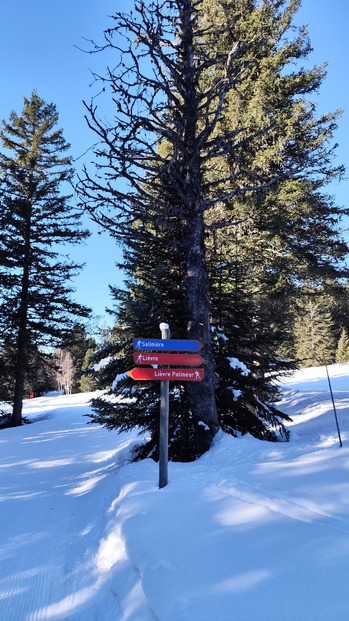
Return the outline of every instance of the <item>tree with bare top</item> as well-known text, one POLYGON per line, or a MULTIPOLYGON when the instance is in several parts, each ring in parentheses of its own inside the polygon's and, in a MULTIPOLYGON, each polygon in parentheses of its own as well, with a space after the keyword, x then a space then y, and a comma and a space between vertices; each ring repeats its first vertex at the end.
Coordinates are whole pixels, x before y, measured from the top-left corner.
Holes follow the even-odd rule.
MULTIPOLYGON (((244 80, 248 65, 244 57, 251 43, 233 37, 238 17, 212 26, 205 26, 202 3, 189 0, 166 0, 146 5, 142 2, 135 2, 135 11, 128 15, 117 13, 113 18, 116 26, 105 32, 105 43, 94 50, 113 49, 119 59, 116 69, 109 69, 107 77, 95 76, 106 87, 112 90, 116 113, 110 124, 101 121, 96 100, 87 105, 87 122, 100 139, 100 145, 95 149, 97 174, 94 178, 86 169, 80 187, 84 202, 92 217, 121 241, 155 239, 159 228, 171 228, 171 221, 176 220, 181 231, 181 250, 185 259, 185 285, 187 305, 187 338, 200 340, 203 346, 205 376, 201 383, 192 382, 185 386, 186 403, 196 424, 197 434, 196 455, 208 449, 219 427, 215 399, 215 368, 211 341, 209 284, 205 250, 205 218, 214 207, 239 194, 269 186, 276 178, 261 183, 240 173, 244 184, 239 184, 236 171, 221 166, 221 158, 253 140, 253 135, 247 136, 238 129, 224 134, 217 132, 217 125, 227 104, 227 94, 244 80), (233 43, 227 52, 215 51, 215 41, 228 32, 233 43), (125 179, 128 188, 119 184, 120 179, 125 179)), ((223 221, 210 222, 210 228, 233 225, 233 216, 223 221)), ((165 244, 179 242, 166 235, 165 244)))
MULTIPOLYGON (((310 52, 306 32, 302 27, 292 39, 292 19, 299 6, 299 0, 235 0, 211 2, 207 0, 157 0, 147 3, 137 0, 131 14, 116 13, 102 45, 95 44, 94 51, 112 53, 114 63, 105 76, 95 76, 100 92, 87 106, 86 120, 100 140, 95 148, 95 175, 86 169, 80 184, 82 200, 94 219, 125 245, 124 259, 128 291, 112 289, 118 305, 114 340, 99 354, 115 356, 106 370, 115 374, 111 381, 114 392, 122 392, 128 402, 96 400, 94 421, 124 430, 136 425, 150 433, 151 439, 139 454, 157 456, 157 414, 153 388, 145 384, 138 391, 124 375, 132 358, 132 337, 154 336, 160 320, 170 323, 173 337, 201 340, 205 373, 203 383, 190 382, 172 387, 170 449, 177 458, 192 459, 208 449, 220 424, 229 433, 248 431, 261 438, 276 439, 275 428, 287 437, 281 421, 284 417, 274 406, 277 390, 268 378, 276 369, 274 343, 267 330, 277 332, 273 309, 283 307, 298 278, 323 278, 337 252, 331 245, 324 267, 324 231, 330 232, 333 210, 331 203, 315 193, 322 185, 342 171, 331 166, 332 149, 328 146, 338 114, 315 118, 314 109, 303 97, 318 88, 324 69, 285 71, 310 52), (114 115, 109 121, 102 112, 104 97, 112 93, 114 115), (286 272, 292 260, 291 278, 286 272), (308 250, 311 230, 312 254, 308 250)), ((345 250, 335 230, 336 245, 342 257, 345 250)))

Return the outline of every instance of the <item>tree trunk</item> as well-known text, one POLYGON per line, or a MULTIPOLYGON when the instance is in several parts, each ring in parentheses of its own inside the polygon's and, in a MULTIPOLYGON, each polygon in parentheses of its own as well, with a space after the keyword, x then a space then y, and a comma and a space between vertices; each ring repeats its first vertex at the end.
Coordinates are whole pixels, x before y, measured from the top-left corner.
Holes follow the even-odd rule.
POLYGON ((201 151, 197 141, 198 127, 198 106, 193 37, 193 15, 194 9, 191 0, 185 0, 183 7, 182 19, 183 37, 183 83, 184 87, 183 116, 183 134, 182 148, 184 168, 184 192, 187 215, 186 261, 187 265, 186 286, 189 313, 188 332, 189 338, 198 340, 204 345, 200 353, 205 358, 203 382, 187 382, 186 389, 190 410, 194 423, 194 438, 196 455, 199 456, 208 450, 219 427, 215 398, 215 383, 213 354, 211 344, 209 286, 205 252, 203 199, 202 192, 201 151))
POLYGON ((22 411, 24 388, 26 361, 26 337, 21 330, 18 337, 17 356, 15 371, 15 383, 13 407, 12 418, 11 422, 13 426, 18 426, 22 424, 22 411))
POLYGON ((26 323, 27 319, 27 304, 28 288, 24 292, 24 285, 22 291, 22 296, 20 312, 20 324, 17 342, 17 353, 15 371, 15 382, 13 406, 12 419, 12 426, 18 426, 22 424, 22 406, 23 402, 24 386, 26 365, 27 337, 26 323))
MULTIPOLYGON (((15 382, 12 417, 11 421, 13 426, 18 426, 22 424, 22 412, 24 388, 25 375, 27 359, 27 331, 28 309, 29 278, 30 266, 30 254, 31 250, 30 241, 30 216, 28 212, 25 230, 24 261, 19 309, 19 321, 17 341, 17 353, 15 371, 15 382)), ((30 205, 27 210, 30 211, 30 205)))
POLYGON ((193 418, 195 432, 194 438, 196 454, 201 455, 209 449, 213 439, 219 428, 215 397, 215 370, 211 341, 211 334, 209 317, 210 313, 209 286, 204 246, 204 226, 202 213, 197 215, 195 222, 191 223, 190 237, 188 241, 186 287, 190 320, 188 324, 188 338, 199 340, 203 346, 200 353, 204 359, 204 377, 202 382, 187 382, 186 387, 190 410, 193 418))

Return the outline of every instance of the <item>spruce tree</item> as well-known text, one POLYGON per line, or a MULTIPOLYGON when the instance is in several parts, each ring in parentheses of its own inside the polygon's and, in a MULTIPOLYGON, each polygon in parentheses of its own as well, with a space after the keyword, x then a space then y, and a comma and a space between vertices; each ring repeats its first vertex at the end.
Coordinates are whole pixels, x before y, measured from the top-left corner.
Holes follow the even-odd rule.
MULTIPOLYGON (((244 131, 252 125, 261 135, 247 144, 238 157, 228 159, 227 164, 235 168, 237 181, 244 174, 265 183, 279 172, 279 179, 264 190, 235 197, 232 201, 220 206, 221 224, 213 233, 210 245, 214 283, 216 264, 225 266, 218 272, 233 296, 239 282, 240 297, 245 291, 245 300, 254 305, 254 325, 260 321, 268 330, 273 352, 286 339, 291 315, 291 300, 298 296, 300 289, 314 284, 334 290, 347 272, 344 262, 348 249, 341 235, 340 218, 349 212, 336 205, 332 198, 325 193, 326 185, 335 177, 340 178, 344 168, 333 163, 334 146, 333 136, 340 113, 338 111, 317 117, 315 105, 307 100, 307 95, 316 92, 325 76, 325 66, 305 70, 300 64, 311 49, 305 27, 297 29, 291 24, 300 4, 299 0, 257 3, 245 0, 235 0, 225 4, 207 3, 207 20, 239 10, 244 18, 239 20, 240 37, 248 38, 253 42, 245 60, 255 60, 247 77, 229 96, 229 107, 222 120, 222 131, 231 131, 239 127, 244 131), (273 118, 272 132, 263 131, 270 122, 273 118), (225 260, 220 255, 220 248, 224 248, 225 260)), ((227 49, 230 41, 219 37, 217 44, 221 50, 227 49)))
POLYGON ((341 332, 337 347, 336 354, 336 362, 341 363, 345 363, 349 362, 349 337, 348 333, 344 327, 341 332))
MULTIPOLYGON (((243 17, 239 22, 240 36, 253 42, 247 53, 252 69, 236 91, 230 92, 228 112, 222 117, 222 131, 231 131, 239 127, 244 131, 251 126, 261 131, 260 138, 250 141, 237 157, 228 159, 225 164, 234 168, 238 183, 242 172, 257 180, 271 178, 279 171, 280 179, 264 190, 235 197, 231 202, 219 206, 221 221, 219 227, 211 227, 211 238, 207 245, 210 253, 213 322, 224 327, 225 340, 222 351, 227 350, 228 338, 238 357, 251 371, 249 377, 234 377, 228 367, 216 390, 222 422, 241 430, 239 421, 252 423, 254 413, 258 422, 274 410, 277 391, 271 377, 295 365, 284 360, 286 354, 294 361, 292 322, 292 308, 302 289, 309 291, 309 285, 321 286, 326 296, 341 289, 341 280, 347 273, 344 261, 348 250, 340 233, 340 219, 348 210, 341 209, 323 191, 330 180, 343 174, 343 167, 333 164, 333 135, 340 112, 316 116, 316 105, 309 103, 305 96, 317 90, 325 76, 325 66, 303 69, 299 63, 311 50, 305 27, 297 29, 291 24, 299 5, 299 1, 258 3, 245 0, 237 0, 225 4, 207 3, 207 21, 238 10, 243 17), (234 405, 229 398, 229 388, 233 385, 239 397, 234 405), (274 128, 266 134, 263 130, 272 117, 274 128), (249 417, 242 411, 248 407, 251 413, 249 417)), ((224 37, 217 40, 218 49, 225 50, 231 42, 224 37)), ((225 362, 216 356, 217 368, 225 362)))
POLYGON ((0 169, 4 181, 0 210, 0 277, 0 321, 3 335, 16 336, 16 360, 15 364, 12 425, 20 425, 25 377, 28 367, 29 346, 32 342, 36 347, 49 345, 61 338, 76 316, 87 317, 89 310, 71 300, 72 287, 68 282, 80 266, 68 260, 62 260, 62 244, 78 243, 89 234, 80 228, 80 213, 70 204, 71 196, 60 193, 68 188, 73 174, 71 159, 66 155, 69 145, 65 140, 61 129, 57 129, 58 115, 54 104, 46 104, 34 90, 29 99, 24 98, 24 105, 21 115, 13 111, 7 121, 1 121, 0 138, 3 149, 0 154, 0 169))
POLYGON ((299 366, 303 367, 323 365, 323 351, 328 362, 332 364, 335 360, 336 342, 331 314, 324 303, 320 301, 315 302, 311 298, 307 301, 301 301, 299 305, 299 310, 295 325, 295 330, 296 355, 299 366))

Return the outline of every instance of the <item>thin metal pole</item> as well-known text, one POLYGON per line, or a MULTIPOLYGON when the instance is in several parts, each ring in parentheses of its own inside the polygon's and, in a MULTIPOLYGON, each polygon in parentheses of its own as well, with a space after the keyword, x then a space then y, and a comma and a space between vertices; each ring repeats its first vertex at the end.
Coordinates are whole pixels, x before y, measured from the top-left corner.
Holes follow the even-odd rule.
MULTIPOLYGON (((159 488, 165 487, 168 483, 168 439, 169 431, 168 433, 169 423, 169 380, 162 380, 160 390, 160 426, 159 449, 159 488)), ((165 323, 160 323, 161 337, 163 339, 170 339, 170 332, 169 325, 165 323)))
POLYGON ((330 392, 333 406, 334 413, 336 424, 340 447, 342 447, 342 441, 340 432, 339 427, 336 409, 332 390, 331 383, 326 360, 324 351, 322 351, 324 361, 327 375, 330 392))

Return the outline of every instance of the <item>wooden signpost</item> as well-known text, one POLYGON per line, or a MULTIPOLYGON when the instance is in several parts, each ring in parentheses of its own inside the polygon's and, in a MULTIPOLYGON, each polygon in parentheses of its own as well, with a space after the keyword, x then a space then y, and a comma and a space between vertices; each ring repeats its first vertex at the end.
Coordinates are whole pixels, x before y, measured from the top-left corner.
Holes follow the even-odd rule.
POLYGON ((183 365, 189 367, 197 367, 205 361, 201 356, 195 353, 188 354, 168 353, 161 353, 170 351, 181 352, 197 352, 202 348, 202 344, 196 340, 171 340, 169 326, 165 323, 160 324, 161 339, 138 338, 133 340, 134 350, 134 363, 141 365, 154 365, 150 368, 136 367, 129 371, 128 375, 135 380, 157 380, 161 382, 160 389, 160 432, 159 455, 159 487, 161 488, 167 485, 168 481, 168 435, 169 413, 169 381, 202 381, 204 374, 204 369, 176 368, 169 368, 167 365, 183 365), (166 365, 159 368, 157 365, 166 365))

